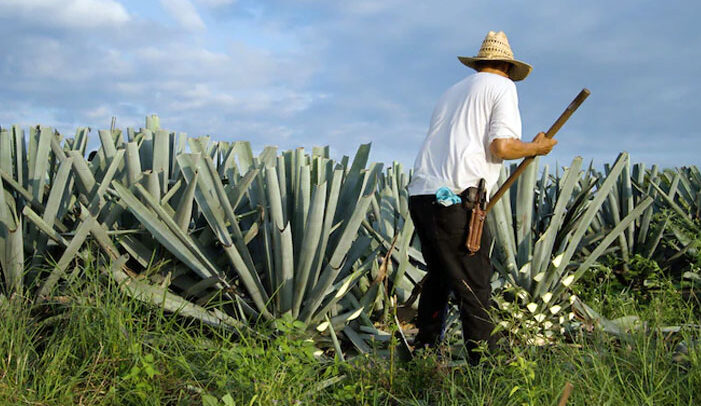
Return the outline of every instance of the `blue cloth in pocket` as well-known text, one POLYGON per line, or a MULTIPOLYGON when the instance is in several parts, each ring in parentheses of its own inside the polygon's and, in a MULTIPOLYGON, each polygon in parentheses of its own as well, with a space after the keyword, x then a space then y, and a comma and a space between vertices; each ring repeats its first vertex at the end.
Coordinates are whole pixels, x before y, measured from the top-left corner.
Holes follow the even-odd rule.
POLYGON ((447 207, 452 205, 461 203, 461 198, 457 195, 450 189, 446 187, 440 187, 436 192, 436 199, 438 203, 442 205, 447 207))

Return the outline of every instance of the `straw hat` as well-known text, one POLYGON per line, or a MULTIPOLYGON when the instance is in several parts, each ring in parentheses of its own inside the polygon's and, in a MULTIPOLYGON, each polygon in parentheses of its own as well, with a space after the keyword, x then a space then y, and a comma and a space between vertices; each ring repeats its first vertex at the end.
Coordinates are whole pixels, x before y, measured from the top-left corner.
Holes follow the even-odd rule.
POLYGON ((514 59, 512 51, 507 38, 503 31, 496 32, 490 31, 485 38, 476 57, 457 57, 461 62, 467 66, 476 69, 476 62, 483 61, 502 61, 511 63, 513 66, 508 73, 510 78, 514 81, 519 81, 525 79, 532 70, 532 66, 526 63, 514 59))

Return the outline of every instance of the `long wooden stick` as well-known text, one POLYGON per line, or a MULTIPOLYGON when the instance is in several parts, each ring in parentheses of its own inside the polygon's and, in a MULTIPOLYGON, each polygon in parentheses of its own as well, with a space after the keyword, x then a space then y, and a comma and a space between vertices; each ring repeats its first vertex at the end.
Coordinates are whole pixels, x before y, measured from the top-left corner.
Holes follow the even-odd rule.
MULTIPOLYGON (((550 128, 545 135, 548 138, 552 138, 590 94, 589 90, 585 88, 580 91, 580 92, 550 128)), ((517 168, 491 198, 487 206, 485 211, 488 212, 510 187, 520 175, 524 172, 526 168, 535 158, 534 156, 524 158, 517 168)))

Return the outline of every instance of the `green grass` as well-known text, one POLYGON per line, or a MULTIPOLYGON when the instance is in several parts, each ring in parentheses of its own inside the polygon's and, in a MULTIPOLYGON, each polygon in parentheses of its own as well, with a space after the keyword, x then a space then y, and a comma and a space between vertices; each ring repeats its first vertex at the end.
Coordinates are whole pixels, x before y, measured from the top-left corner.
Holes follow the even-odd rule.
POLYGON ((701 324, 698 307, 683 300, 673 289, 659 291, 643 307, 627 295, 608 297, 605 285, 589 293, 592 306, 609 317, 636 314, 648 323, 646 331, 634 332, 624 340, 595 332, 585 333, 551 346, 512 348, 486 357, 479 367, 453 366, 428 353, 407 364, 397 363, 390 368, 389 360, 369 353, 339 363, 330 356, 320 361, 313 356, 314 347, 294 325, 261 326, 257 331, 242 333, 212 328, 147 307, 124 296, 117 287, 88 270, 64 290, 64 296, 46 304, 32 307, 18 297, 0 305, 0 404, 62 405, 67 404, 147 405, 170 404, 268 405, 315 404, 430 404, 555 405, 566 382, 575 386, 568 405, 635 405, 694 404, 701 402, 700 332, 698 326, 670 336, 657 330, 669 324, 701 324), (674 349, 682 341, 689 352, 675 355, 674 349))

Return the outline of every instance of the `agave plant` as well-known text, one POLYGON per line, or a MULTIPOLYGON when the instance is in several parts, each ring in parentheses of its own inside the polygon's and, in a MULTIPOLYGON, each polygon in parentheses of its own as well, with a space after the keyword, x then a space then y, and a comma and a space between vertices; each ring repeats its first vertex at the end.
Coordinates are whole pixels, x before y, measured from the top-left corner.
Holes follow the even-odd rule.
POLYGON ((668 270, 672 271, 673 276, 679 279, 687 279, 697 284, 701 281, 699 269, 701 265, 701 243, 699 239, 701 232, 701 174, 695 166, 679 168, 675 170, 668 169, 657 175, 649 173, 649 185, 658 193, 661 206, 665 209, 665 219, 668 231, 663 237, 667 248, 665 265, 668 270))
MULTIPOLYGON (((565 170, 561 178, 558 174, 549 185, 548 170, 544 169, 540 182, 536 184, 537 165, 532 165, 520 179, 514 193, 497 203, 491 213, 488 223, 495 240, 493 259, 498 275, 493 283, 496 293, 496 300, 502 310, 512 318, 502 320, 500 325, 512 331, 524 327, 535 334, 536 340, 542 340, 552 335, 554 331, 561 330, 573 314, 567 311, 574 299, 569 287, 587 271, 599 257, 652 203, 652 198, 644 198, 622 218, 618 224, 595 243, 593 249, 585 258, 577 259, 576 254, 583 244, 586 235, 620 174, 628 163, 628 154, 621 154, 603 180, 592 178, 591 171, 581 172, 582 159, 577 156, 565 170)), ((504 170, 501 175, 502 181, 507 176, 504 170)))
MULTIPOLYGON (((386 281, 387 289, 380 289, 374 284, 380 308, 388 310, 388 306, 391 297, 396 295, 399 303, 406 304, 418 285, 425 275, 425 264, 420 250, 418 239, 414 238, 415 228, 409 213, 408 204, 409 198, 407 188, 411 175, 404 172, 401 163, 396 162, 383 174, 379 178, 378 187, 371 205, 372 209, 370 216, 364 223, 365 231, 374 238, 372 246, 377 248, 381 254, 383 264, 380 275, 373 275, 377 279, 386 281)), ((408 305, 416 308, 416 301, 412 299, 408 305)))

